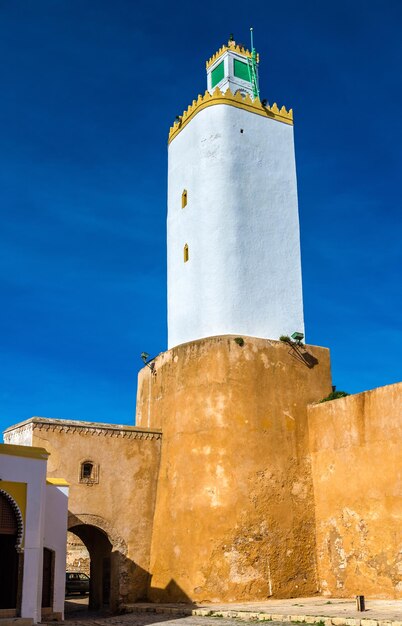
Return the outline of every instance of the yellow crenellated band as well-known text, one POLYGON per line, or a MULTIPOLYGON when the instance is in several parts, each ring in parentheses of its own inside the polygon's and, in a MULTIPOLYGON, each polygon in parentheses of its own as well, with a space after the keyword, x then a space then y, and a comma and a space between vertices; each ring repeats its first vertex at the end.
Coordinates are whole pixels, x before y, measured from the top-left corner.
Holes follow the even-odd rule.
MULTIPOLYGON (((252 54, 249 50, 239 45, 234 41, 229 41, 227 45, 223 45, 206 63, 206 69, 209 69, 215 62, 218 58, 222 56, 225 52, 229 50, 245 56, 251 58, 252 54)), ((259 61, 259 56, 257 53, 257 64, 259 61)))
POLYGON ((254 101, 248 94, 244 98, 239 91, 234 96, 229 89, 223 94, 217 86, 212 95, 207 90, 203 96, 199 95, 197 100, 193 100, 193 102, 181 116, 180 121, 176 121, 170 129, 169 133, 168 144, 172 141, 198 112, 210 106, 221 104, 225 104, 246 110, 253 113, 291 125, 293 125, 293 109, 288 110, 283 105, 280 110, 275 102, 272 106, 266 105, 265 107, 257 97, 254 101))

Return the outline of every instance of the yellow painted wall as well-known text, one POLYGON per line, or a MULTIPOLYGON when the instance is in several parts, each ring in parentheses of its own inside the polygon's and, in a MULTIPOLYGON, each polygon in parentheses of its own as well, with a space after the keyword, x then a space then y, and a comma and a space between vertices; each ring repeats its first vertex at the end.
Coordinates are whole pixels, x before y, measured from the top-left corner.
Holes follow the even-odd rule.
POLYGON ((235 337, 223 336, 183 344, 156 357, 154 372, 145 367, 140 373, 137 401, 137 425, 163 428, 162 452, 152 541, 150 597, 155 600, 175 600, 220 601, 264 599, 268 596, 283 597, 312 594, 316 591, 314 511, 307 425, 307 404, 325 397, 332 390, 328 349, 308 346, 308 351, 318 362, 310 369, 288 345, 280 342, 245 337, 243 346, 236 344, 235 337))
POLYGON ((21 544, 22 548, 24 545, 26 516, 27 483, 18 482, 6 481, 1 480, 0 483, 0 489, 2 489, 12 497, 17 504, 20 510, 23 519, 24 525, 23 536, 21 544))
POLYGON ((18 505, 22 515, 24 522, 26 518, 26 503, 27 483, 6 481, 1 480, 0 483, 0 488, 7 492, 15 501, 18 505))
POLYGON ((402 382, 345 398, 309 407, 308 419, 313 472, 317 534, 317 557, 320 587, 324 593, 340 597, 362 594, 374 597, 402 598, 402 382))

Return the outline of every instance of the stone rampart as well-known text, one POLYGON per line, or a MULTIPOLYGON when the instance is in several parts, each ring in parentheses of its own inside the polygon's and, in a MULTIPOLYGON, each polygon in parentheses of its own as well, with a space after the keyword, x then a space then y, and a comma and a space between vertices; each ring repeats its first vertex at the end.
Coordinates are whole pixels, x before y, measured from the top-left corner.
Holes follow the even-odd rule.
POLYGON ((313 474, 316 519, 317 559, 320 589, 324 593, 340 597, 362 594, 373 597, 402 598, 402 382, 340 399, 308 407, 308 421, 313 474))
POLYGON ((163 428, 163 434, 160 470, 152 541, 150 597, 155 600, 237 601, 308 595, 316 592, 314 507, 308 446, 307 405, 326 396, 331 390, 329 350, 316 347, 299 348, 281 342, 247 337, 223 336, 205 339, 178 346, 158 356, 154 362, 154 369, 145 368, 140 372, 137 402, 137 423, 140 427, 163 428))

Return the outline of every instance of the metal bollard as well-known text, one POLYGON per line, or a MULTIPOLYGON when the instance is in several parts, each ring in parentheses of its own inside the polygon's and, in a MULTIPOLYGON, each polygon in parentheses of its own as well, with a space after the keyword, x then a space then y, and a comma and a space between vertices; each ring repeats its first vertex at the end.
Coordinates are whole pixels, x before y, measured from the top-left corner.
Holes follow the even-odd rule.
POLYGON ((365 610, 365 600, 364 595, 357 595, 356 597, 356 601, 357 611, 362 612, 366 611, 365 610))

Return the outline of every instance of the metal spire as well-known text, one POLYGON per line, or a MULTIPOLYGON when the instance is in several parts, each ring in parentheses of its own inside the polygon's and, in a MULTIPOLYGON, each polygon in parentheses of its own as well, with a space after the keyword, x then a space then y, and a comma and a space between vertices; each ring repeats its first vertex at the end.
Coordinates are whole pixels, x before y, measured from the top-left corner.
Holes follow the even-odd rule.
POLYGON ((253 34, 253 29, 254 28, 250 27, 251 47, 251 58, 248 59, 250 81, 252 84, 254 98, 259 98, 258 70, 257 65, 257 55, 256 51, 254 47, 253 34))

